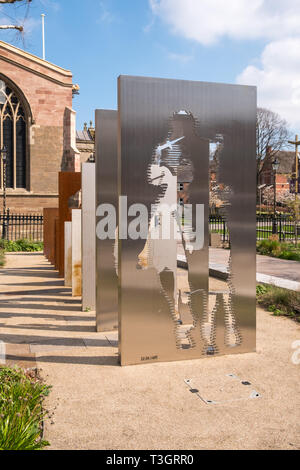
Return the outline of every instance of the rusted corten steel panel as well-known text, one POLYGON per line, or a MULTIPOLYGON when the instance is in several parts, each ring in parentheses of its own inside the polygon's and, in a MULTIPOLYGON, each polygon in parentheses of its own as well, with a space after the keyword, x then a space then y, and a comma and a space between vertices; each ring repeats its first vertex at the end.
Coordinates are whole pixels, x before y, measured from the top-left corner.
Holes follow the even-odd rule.
POLYGON ((45 256, 51 264, 54 264, 55 258, 55 219, 59 217, 59 212, 58 208, 48 208, 43 211, 44 236, 44 254, 45 256))
POLYGON ((54 262, 54 266, 57 271, 59 268, 59 252, 60 248, 59 231, 59 218, 55 219, 55 245, 54 262))
POLYGON ((77 192, 81 190, 81 173, 75 172, 60 172, 59 175, 59 235, 58 233, 59 241, 59 247, 58 268, 60 276, 64 278, 64 226, 65 222, 71 222, 72 218, 71 211, 69 207, 69 201, 70 197, 74 196, 77 192))

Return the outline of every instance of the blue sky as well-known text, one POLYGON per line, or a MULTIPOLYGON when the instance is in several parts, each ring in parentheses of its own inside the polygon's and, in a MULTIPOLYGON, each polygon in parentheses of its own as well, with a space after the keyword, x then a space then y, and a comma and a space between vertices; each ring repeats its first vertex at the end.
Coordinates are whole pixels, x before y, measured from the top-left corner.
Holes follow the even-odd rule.
MULTIPOLYGON (((77 128, 81 128, 84 123, 94 119, 94 109, 99 108, 115 109, 117 105, 117 77, 121 74, 151 76, 232 83, 241 83, 259 86, 259 104, 277 111, 295 127, 300 121, 297 112, 300 102, 300 83, 293 71, 296 63, 296 72, 300 71, 299 58, 300 0, 285 0, 285 14, 282 14, 282 0, 272 0, 272 10, 270 10, 270 0, 252 0, 250 9, 248 0, 146 0, 33 0, 29 12, 29 19, 25 24, 24 43, 16 38, 16 33, 0 32, 0 39, 10 42, 38 56, 42 56, 41 27, 41 13, 46 13, 46 59, 73 72, 74 82, 80 85, 80 95, 74 98, 73 106, 77 113, 77 128)), ((4 12, 17 16, 20 22, 24 11, 19 7, 6 6, 0 13, 0 21, 6 23, 4 12)))

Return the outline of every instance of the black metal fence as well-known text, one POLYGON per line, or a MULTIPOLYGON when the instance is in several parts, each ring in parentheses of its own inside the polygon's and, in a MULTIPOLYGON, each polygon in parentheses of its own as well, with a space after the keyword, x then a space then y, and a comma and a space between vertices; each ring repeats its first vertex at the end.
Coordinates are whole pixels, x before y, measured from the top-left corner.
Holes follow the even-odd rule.
MULTIPOLYGON (((0 236, 9 240, 14 241, 22 239, 27 239, 36 242, 43 241, 43 215, 29 214, 10 214, 8 209, 6 217, 0 214, 0 236)), ((270 215, 257 216, 257 241, 267 239, 273 234, 277 234, 280 241, 291 241, 295 239, 295 224, 291 216, 279 215, 275 218, 270 215)), ((220 235, 220 240, 224 243, 229 243, 229 233, 226 220, 222 216, 216 215, 211 215, 209 221, 210 233, 215 233, 220 235)), ((300 239, 300 226, 299 224, 297 230, 300 239)))
POLYGON ((257 217, 257 240, 262 240, 267 239, 273 234, 278 235, 280 241, 290 241, 295 240, 296 230, 297 232, 297 236, 300 237, 300 225, 298 224, 297 228, 294 221, 292 217, 287 215, 279 215, 275 217, 270 215, 262 215, 257 217))
MULTIPOLYGON (((256 229, 258 241, 268 239, 273 234, 277 234, 280 241, 291 241, 295 240, 295 234, 296 228, 295 223, 292 217, 287 215, 279 215, 275 217, 271 215, 262 215, 257 217, 257 225, 256 229)), ((223 243, 229 242, 229 233, 226 220, 222 216, 214 215, 210 215, 210 233, 218 233, 223 243)), ((297 232, 298 239, 300 237, 300 226, 298 223, 297 232)))
POLYGON ((229 242, 229 234, 226 221, 222 216, 216 215, 212 215, 210 216, 209 225, 210 233, 213 234, 218 234, 220 235, 220 239, 222 243, 226 243, 229 242))
POLYGON ((20 214, 11 214, 8 209, 6 216, 0 213, 0 231, 1 237, 11 241, 14 241, 22 239, 27 239, 34 242, 43 242, 43 215, 29 214, 24 215, 20 214))

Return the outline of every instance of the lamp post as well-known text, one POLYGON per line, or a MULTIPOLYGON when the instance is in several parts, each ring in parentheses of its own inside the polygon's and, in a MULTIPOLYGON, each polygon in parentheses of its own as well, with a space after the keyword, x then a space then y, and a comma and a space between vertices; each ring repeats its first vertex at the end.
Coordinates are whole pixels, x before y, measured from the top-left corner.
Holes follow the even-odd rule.
POLYGON ((6 172, 7 154, 7 150, 5 146, 0 150, 0 152, 3 164, 3 224, 2 235, 2 239, 6 239, 7 235, 7 230, 6 209, 6 172))
POLYGON ((276 211, 276 178, 277 172, 279 168, 280 163, 276 158, 272 161, 272 165, 274 177, 274 196, 273 217, 274 215, 272 231, 273 234, 277 234, 277 230, 276 211))
POLYGON ((299 182, 299 154, 298 147, 300 146, 300 142, 298 139, 298 135, 296 135, 295 140, 296 141, 289 141, 290 144, 295 145, 295 243, 297 248, 298 240, 298 219, 299 215, 298 206, 298 202, 299 182))

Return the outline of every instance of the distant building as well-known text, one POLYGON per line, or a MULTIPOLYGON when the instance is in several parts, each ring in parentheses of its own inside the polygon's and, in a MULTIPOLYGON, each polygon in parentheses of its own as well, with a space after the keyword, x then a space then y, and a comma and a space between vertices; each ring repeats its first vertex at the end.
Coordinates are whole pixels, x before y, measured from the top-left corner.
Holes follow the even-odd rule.
MULTIPOLYGON (((75 122, 76 114, 72 107, 72 98, 74 93, 78 92, 78 86, 73 85, 71 72, 48 62, 4 42, 0 41, 0 148, 5 146, 8 152, 7 161, 7 206, 14 212, 42 212, 43 207, 58 207, 58 171, 80 171, 80 154, 76 147, 76 129, 75 122)), ((2 208, 3 186, 3 166, 1 162, 0 171, 0 213, 2 208)))
POLYGON ((88 161, 92 162, 95 161, 95 129, 92 125, 92 122, 90 122, 90 127, 88 128, 86 123, 84 126, 84 130, 76 132, 76 144, 77 148, 80 153, 80 158, 81 164, 88 161))
MULTIPOLYGON (((276 173, 276 193, 278 194, 282 192, 290 191, 290 182, 294 172, 295 172, 295 152, 287 151, 281 151, 276 154, 276 157, 279 162, 279 168, 276 173)), ((259 185, 263 185, 270 186, 274 185, 274 172, 272 166, 272 158, 266 158, 264 162, 262 171, 260 176, 259 185)))

